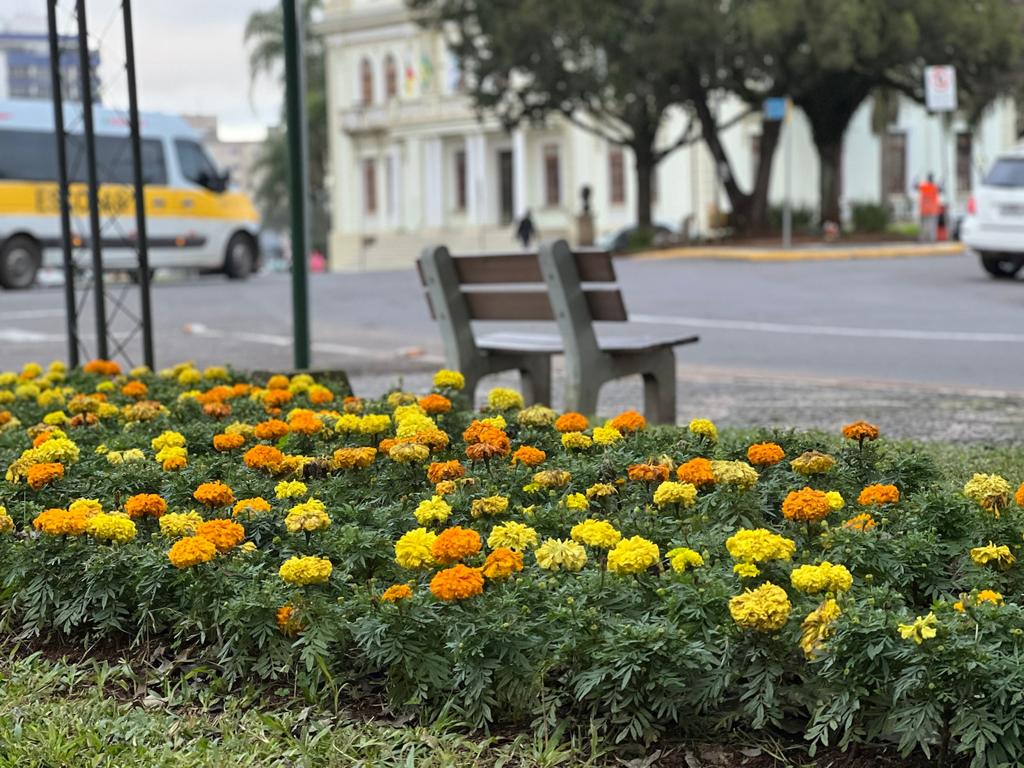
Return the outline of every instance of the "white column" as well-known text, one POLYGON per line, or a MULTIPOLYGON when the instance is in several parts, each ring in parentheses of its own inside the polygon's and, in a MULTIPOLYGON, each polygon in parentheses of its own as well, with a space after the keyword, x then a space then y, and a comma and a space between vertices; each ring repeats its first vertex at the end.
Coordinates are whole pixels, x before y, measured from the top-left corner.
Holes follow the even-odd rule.
POLYGON ((481 225, 488 222, 486 156, 486 138, 482 133, 467 135, 465 141, 466 167, 467 217, 470 224, 475 225, 481 225))
POLYGON ((518 219, 524 215, 529 206, 527 170, 527 152, 525 131, 521 128, 517 128, 513 133, 513 214, 518 219))
POLYGON ((402 175, 400 170, 402 157, 401 147, 396 144, 388 151, 386 164, 388 176, 387 200, 388 228, 397 229, 401 219, 401 203, 402 199, 401 188, 402 175))
POLYGON ((424 168, 423 181, 424 207, 426 215, 426 226, 430 228, 440 228, 443 223, 444 200, 443 189, 442 140, 438 137, 425 140, 423 146, 424 168))
POLYGON ((404 179, 400 207, 400 228, 410 231, 415 231, 423 227, 424 223, 423 206, 423 188, 421 180, 423 167, 422 142, 419 138, 413 137, 406 140, 406 148, 405 163, 401 168, 400 172, 404 179))

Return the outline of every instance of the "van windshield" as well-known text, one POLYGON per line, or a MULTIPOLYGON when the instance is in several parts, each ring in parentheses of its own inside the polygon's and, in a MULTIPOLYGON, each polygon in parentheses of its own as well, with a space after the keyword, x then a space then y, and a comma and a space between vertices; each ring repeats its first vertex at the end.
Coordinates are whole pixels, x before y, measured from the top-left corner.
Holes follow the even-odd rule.
POLYGON ((1008 188, 1024 188, 1024 158, 1003 158, 998 160, 989 172, 984 181, 985 186, 1008 188))

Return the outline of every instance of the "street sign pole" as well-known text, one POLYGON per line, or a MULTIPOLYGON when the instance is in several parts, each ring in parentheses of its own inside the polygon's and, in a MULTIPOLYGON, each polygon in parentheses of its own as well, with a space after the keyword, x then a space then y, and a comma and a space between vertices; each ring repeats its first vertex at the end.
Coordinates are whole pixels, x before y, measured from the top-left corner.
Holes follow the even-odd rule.
POLYGON ((784 163, 784 196, 782 229, 783 227, 782 241, 783 247, 789 249, 792 245, 792 211, 791 194, 792 172, 792 103, 787 99, 785 119, 783 123, 783 128, 785 132, 784 163))
POLYGON ((286 106, 289 173, 292 295, 294 354, 294 368, 305 369, 310 366, 310 349, 307 263, 306 189, 307 167, 303 156, 305 124, 300 29, 296 0, 282 0, 284 51, 286 83, 286 106))

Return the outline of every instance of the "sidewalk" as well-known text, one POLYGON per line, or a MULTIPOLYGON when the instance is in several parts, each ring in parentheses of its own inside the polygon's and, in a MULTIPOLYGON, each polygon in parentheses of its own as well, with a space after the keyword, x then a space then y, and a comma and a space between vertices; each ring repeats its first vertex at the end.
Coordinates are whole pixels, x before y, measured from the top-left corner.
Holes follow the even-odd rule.
POLYGON ((643 261, 652 260, 699 259, 754 261, 812 261, 949 256, 955 256, 965 254, 965 246, 958 242, 948 242, 925 244, 903 242, 875 243, 821 243, 795 245, 790 248, 763 246, 715 245, 683 246, 640 252, 626 258, 643 261))

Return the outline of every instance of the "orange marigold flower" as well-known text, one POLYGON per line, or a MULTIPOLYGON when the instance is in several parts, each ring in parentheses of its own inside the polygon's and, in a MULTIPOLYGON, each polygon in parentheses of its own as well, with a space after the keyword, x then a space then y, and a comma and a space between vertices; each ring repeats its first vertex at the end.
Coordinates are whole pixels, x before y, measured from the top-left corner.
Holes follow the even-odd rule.
POLYGON ((218 385, 201 394, 196 398, 201 404, 220 403, 235 396, 232 388, 222 385, 218 385))
POLYGON ((466 449, 466 455, 472 462, 483 461, 488 461, 503 454, 499 447, 491 443, 486 443, 482 442, 469 445, 466 449))
POLYGON ((47 429, 39 433, 33 438, 32 443, 33 448, 38 447, 43 443, 50 439, 52 435, 51 431, 47 429))
POLYGON ((501 580, 507 578, 513 574, 523 570, 523 556, 520 552, 504 547, 500 547, 491 552, 486 559, 482 571, 484 577, 491 580, 501 580))
POLYGON ((288 434, 289 428, 286 422, 276 419, 270 419, 257 424, 254 428, 254 434, 256 438, 261 440, 276 441, 288 434))
POLYGON ((167 504, 163 497, 157 494, 151 494, 147 493, 133 495, 126 500, 124 507, 125 512, 130 518, 135 519, 147 516, 158 518, 167 512, 167 504))
POLYGON ((900 493, 896 486, 884 484, 874 484, 864 488, 860 493, 858 497, 858 503, 863 506, 876 506, 886 504, 894 504, 900 501, 900 493))
POLYGON ((644 416, 634 410, 628 410, 619 414, 609 422, 609 426, 613 427, 623 434, 636 432, 644 430, 647 426, 647 422, 644 416))
POLYGON ((747 453, 748 460, 752 465, 764 467, 774 465, 780 462, 785 456, 784 450, 778 444, 771 442, 753 444, 749 447, 747 453))
POLYGON ((174 456, 167 458, 162 464, 163 471, 174 471, 182 469, 187 466, 187 459, 182 456, 174 456))
POLYGON ((213 446, 217 451, 226 452, 239 448, 245 444, 245 437, 240 434, 230 434, 220 433, 213 436, 213 446))
POLYGON ((377 449, 371 446, 366 447, 344 448, 336 449, 333 454, 333 463, 336 468, 341 469, 364 469, 372 465, 377 454, 377 449))
POLYGON ((323 405, 334 400, 334 394, 326 387, 317 385, 310 388, 307 395, 311 403, 315 405, 323 405))
POLYGON ((288 636, 293 636, 299 634, 304 627, 295 615, 294 606, 287 604, 278 608, 276 612, 276 622, 281 632, 288 636))
POLYGON ((185 569, 211 560, 217 555, 217 547, 213 542, 205 538, 197 536, 188 536, 177 540, 168 552, 168 558, 173 566, 179 569, 185 569))
POLYGON ((676 471, 678 481, 692 484, 697 488, 710 487, 715 484, 715 480, 711 467, 711 461, 702 457, 698 457, 679 465, 676 471))
POLYGON ((74 512, 65 509, 51 508, 43 511, 33 519, 33 526, 36 530, 48 535, 63 535, 76 536, 81 535, 85 532, 90 516, 85 510, 78 510, 74 512))
POLYGON ((876 521, 870 513, 860 513, 842 523, 844 528, 850 530, 864 532, 874 529, 877 525, 876 521))
POLYGON ((148 386, 143 382, 134 380, 127 383, 122 387, 121 392, 122 395, 135 399, 143 399, 148 393, 148 386))
POLYGON ((99 359, 95 359, 86 363, 83 367, 84 372, 94 374, 109 376, 118 376, 121 372, 121 368, 119 364, 111 360, 99 359))
POLYGON ((1024 508, 1024 483, 1022 483, 1015 493, 1015 500, 1019 507, 1024 508))
POLYGON ((470 568, 459 563, 453 567, 440 571, 430 580, 430 591, 435 597, 441 600, 450 601, 469 598, 483 593, 484 579, 480 568, 470 568))
POLYGON ((284 461, 285 458, 283 453, 275 447, 266 445, 257 445, 247 450, 243 457, 243 460, 247 467, 254 469, 266 469, 272 472, 277 471, 284 461))
POLYGON ((476 554, 480 552, 482 545, 481 538, 476 531, 458 526, 453 526, 441 532, 434 541, 432 547, 432 555, 435 561, 444 564, 453 563, 476 554))
POLYGON ((215 419, 221 419, 225 418, 231 414, 232 410, 230 404, 219 402, 214 402, 203 405, 203 411, 205 415, 215 419))
POLYGON ((395 584, 386 589, 379 598, 381 602, 387 602, 394 603, 402 600, 411 598, 413 594, 412 590, 408 584, 395 584))
POLYGON ((538 465, 545 461, 547 457, 545 452, 532 446, 524 445, 518 448, 512 455, 512 465, 521 464, 528 467, 533 467, 538 465))
POLYGON ((427 478, 431 483, 436 484, 445 480, 453 480, 461 478, 465 476, 466 472, 465 468, 460 461, 456 460, 441 462, 434 462, 430 464, 427 470, 427 478))
POLYGON ((42 463, 31 466, 27 472, 27 480, 30 487, 34 490, 39 490, 54 481, 64 476, 64 465, 55 462, 53 463, 42 463))
POLYGON ((402 438, 405 440, 429 447, 433 450, 438 451, 443 450, 449 443, 449 437, 447 433, 439 429, 432 429, 416 433, 408 438, 402 438))
POLYGON ((292 398, 292 394, 290 390, 284 389, 275 389, 264 392, 263 399, 263 403, 266 409, 277 409, 288 403, 292 398))
POLYGON ((484 423, 478 420, 474 420, 468 428, 463 433, 463 438, 466 443, 471 444, 483 442, 488 442, 497 444, 503 441, 507 442, 508 438, 504 431, 490 424, 484 423))
POLYGON ((845 438, 858 441, 862 443, 866 440, 873 441, 879 437, 880 433, 878 427, 866 421, 861 420, 845 425, 842 429, 842 433, 845 438))
POLYGON ((627 474, 630 480, 650 482, 661 481, 667 480, 669 476, 669 467, 658 464, 643 463, 631 465, 627 468, 627 474))
POLYGON ((584 415, 577 412, 567 412, 558 417, 554 425, 556 430, 563 433, 568 432, 581 432, 586 430, 589 426, 589 421, 584 415))
POLYGON ((212 542, 219 552, 228 552, 244 540, 245 536, 245 530, 243 526, 231 520, 218 518, 200 523, 196 529, 196 535, 212 542))
POLYGON ((287 390, 290 385, 290 380, 288 376, 281 374, 275 374, 268 379, 266 387, 271 390, 287 390))
POLYGON ((452 409, 452 403, 448 398, 439 394, 433 393, 420 398, 419 405, 427 414, 434 415, 446 413, 452 409))
POLYGON ((240 500, 236 502, 233 508, 233 516, 252 516, 257 514, 271 511, 271 504, 261 497, 253 497, 240 500))
POLYGON ((193 496, 196 500, 205 506, 212 508, 216 508, 230 505, 234 503, 235 499, 231 488, 220 481, 204 482, 194 491, 193 496))
POLYGON ((350 413, 357 414, 362 412, 364 407, 362 400, 356 396, 350 395, 343 398, 343 409, 345 413, 350 413))
POLYGON ((299 411, 292 414, 288 422, 288 427, 291 432, 307 435, 307 436, 315 434, 323 429, 323 422, 314 414, 308 411, 299 411))
POLYGON ((377 449, 380 454, 387 455, 390 453, 390 449, 401 442, 395 438, 385 438, 378 443, 377 449))
POLYGON ((783 514, 786 519, 797 522, 814 522, 824 519, 832 510, 826 493, 806 486, 803 490, 789 492, 782 505, 783 514))

